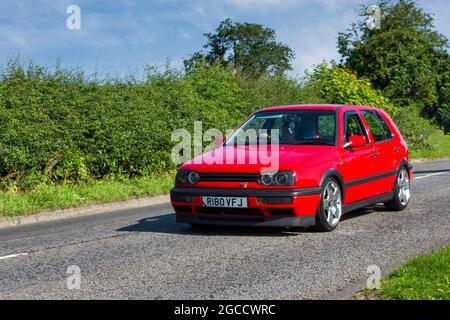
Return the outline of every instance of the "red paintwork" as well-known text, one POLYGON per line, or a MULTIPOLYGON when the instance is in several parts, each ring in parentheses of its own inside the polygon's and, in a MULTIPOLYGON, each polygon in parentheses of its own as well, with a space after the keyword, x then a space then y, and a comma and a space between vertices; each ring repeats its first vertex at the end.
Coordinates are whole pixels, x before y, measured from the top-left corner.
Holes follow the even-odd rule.
MULTIPOLYGON (((296 173, 296 185, 288 188, 310 188, 320 186, 325 173, 331 169, 337 170, 343 178, 344 183, 392 171, 397 170, 402 160, 409 163, 407 146, 398 129, 394 123, 384 111, 376 108, 361 106, 312 105, 300 105, 296 106, 284 106, 265 109, 263 111, 278 110, 337 110, 338 128, 338 142, 337 147, 333 146, 309 145, 305 146, 281 145, 279 170, 290 170, 296 173), (344 114, 348 111, 357 111, 369 135, 370 143, 366 146, 350 150, 344 148, 344 114), (385 142, 375 143, 367 124, 360 112, 362 110, 376 110, 381 114, 393 134, 393 139, 385 142), (374 158, 370 156, 376 152, 381 156, 374 158)), ((395 181, 395 174, 389 177, 345 188, 344 205, 363 200, 392 191, 395 181)), ((260 208, 268 217, 267 208, 294 208, 294 216, 308 216, 316 214, 318 207, 320 195, 296 197, 291 205, 259 205, 256 198, 250 197, 248 202, 250 207, 260 208)), ((203 173, 260 173, 261 165, 195 164, 195 159, 183 165, 180 169, 193 170, 203 173)), ((242 188, 241 182, 200 182, 194 187, 209 188, 242 188)), ((197 214, 195 207, 202 206, 201 197, 195 197, 195 203, 191 204, 172 202, 172 205, 192 206, 193 214, 197 214)), ((249 153, 256 152, 256 146, 244 146, 230 147, 220 147, 218 151, 224 148, 229 152, 239 148, 246 148, 249 153)), ((265 187, 255 182, 248 182, 247 189, 275 189, 278 187, 265 187)), ((203 155, 204 159, 209 157, 211 153, 203 155)), ((178 188, 184 185, 177 185, 178 188)), ((289 187, 280 187, 284 189, 289 187)))

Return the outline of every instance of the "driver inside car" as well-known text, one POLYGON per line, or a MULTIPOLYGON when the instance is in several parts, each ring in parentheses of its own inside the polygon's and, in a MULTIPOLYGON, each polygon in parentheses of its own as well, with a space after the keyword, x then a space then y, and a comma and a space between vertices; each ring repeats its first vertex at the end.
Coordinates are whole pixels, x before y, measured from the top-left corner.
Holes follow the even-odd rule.
POLYGON ((298 142, 297 137, 296 137, 298 132, 299 126, 296 122, 292 121, 287 122, 283 123, 281 139, 282 142, 288 144, 297 144, 298 142))

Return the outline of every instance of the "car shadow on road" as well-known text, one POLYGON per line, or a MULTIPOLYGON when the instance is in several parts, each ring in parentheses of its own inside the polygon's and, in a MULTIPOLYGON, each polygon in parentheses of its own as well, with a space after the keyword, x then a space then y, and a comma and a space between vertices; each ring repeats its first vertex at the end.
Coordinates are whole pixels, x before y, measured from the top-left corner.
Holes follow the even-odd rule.
MULTIPOLYGON (((283 237, 296 236, 308 233, 321 233, 311 228, 280 228, 258 227, 241 227, 219 226, 198 226, 194 227, 187 224, 178 224, 176 223, 174 214, 162 214, 162 215, 141 219, 137 223, 117 229, 118 232, 138 232, 157 233, 174 234, 196 236, 243 236, 247 237, 252 236, 258 237, 262 236, 277 237, 283 237)), ((353 219, 385 210, 383 205, 373 206, 358 210, 347 214, 342 217, 342 221, 353 219)))
POLYGON ((220 226, 191 226, 187 224, 178 224, 176 223, 174 214, 164 214, 157 216, 141 219, 137 223, 117 229, 118 232, 137 232, 160 233, 185 235, 198 236, 253 236, 258 237, 262 236, 277 237, 282 237, 297 236, 302 233, 314 232, 312 230, 303 228, 280 228, 258 227, 242 227, 220 226))
POLYGON ((385 212, 386 210, 384 206, 385 205, 380 204, 378 205, 374 205, 356 210, 348 213, 344 215, 341 219, 341 222, 348 220, 354 219, 379 212, 385 212))

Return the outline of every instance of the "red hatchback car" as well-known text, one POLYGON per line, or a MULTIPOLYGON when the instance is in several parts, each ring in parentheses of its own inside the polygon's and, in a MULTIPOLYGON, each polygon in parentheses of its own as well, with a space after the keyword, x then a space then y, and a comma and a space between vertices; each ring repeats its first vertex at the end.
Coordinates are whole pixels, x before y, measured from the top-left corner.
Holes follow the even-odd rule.
POLYGON ((314 227, 323 231, 332 231, 337 227, 344 213, 382 202, 388 210, 401 211, 407 207, 410 199, 410 184, 412 169, 408 156, 408 148, 397 127, 384 111, 373 107, 333 105, 300 105, 269 108, 256 112, 243 122, 229 138, 215 150, 207 153, 183 165, 177 173, 176 186, 171 191, 171 202, 176 213, 177 222, 195 225, 271 226, 284 227, 314 227), (265 148, 272 148, 270 154, 275 165, 261 160, 260 152, 265 148), (221 161, 210 161, 222 153, 221 161), (258 132, 253 138, 248 132, 258 132))

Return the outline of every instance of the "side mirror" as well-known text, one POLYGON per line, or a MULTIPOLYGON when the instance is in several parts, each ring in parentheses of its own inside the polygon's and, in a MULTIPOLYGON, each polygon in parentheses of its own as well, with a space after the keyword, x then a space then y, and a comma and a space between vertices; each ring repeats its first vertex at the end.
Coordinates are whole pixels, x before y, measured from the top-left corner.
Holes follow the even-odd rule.
POLYGON ((367 142, 366 141, 366 137, 364 136, 350 136, 347 143, 343 146, 346 148, 351 148, 349 147, 355 148, 362 147, 366 146, 367 142))

